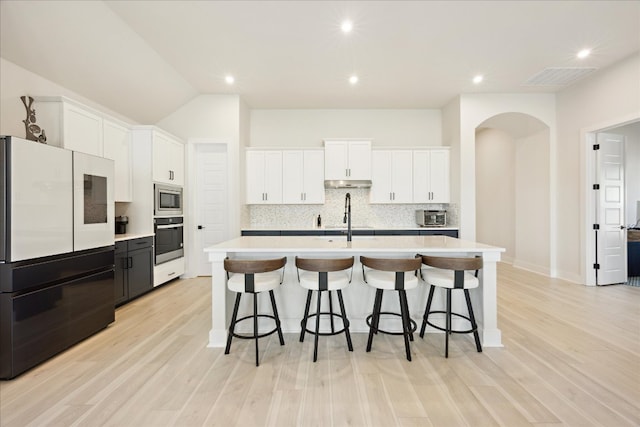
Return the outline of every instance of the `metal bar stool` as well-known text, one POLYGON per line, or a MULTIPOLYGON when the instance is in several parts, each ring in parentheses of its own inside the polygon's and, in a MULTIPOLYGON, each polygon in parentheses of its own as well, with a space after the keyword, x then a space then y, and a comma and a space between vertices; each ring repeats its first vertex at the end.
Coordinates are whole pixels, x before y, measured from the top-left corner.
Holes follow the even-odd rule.
POLYGON ((477 326, 468 290, 479 286, 478 270, 482 268, 482 258, 478 257, 473 258, 451 257, 438 257, 422 255, 422 264, 434 268, 420 269, 425 283, 430 285, 430 288, 420 333, 420 337, 423 338, 427 324, 437 329, 445 332, 445 357, 448 357, 449 337, 451 333, 465 334, 470 333, 474 334, 477 351, 482 352, 477 326), (464 291, 465 298, 469 316, 458 313, 451 313, 451 290, 459 289, 464 291), (446 288, 446 311, 430 311, 435 287, 446 288), (471 328, 467 330, 452 330, 451 322, 452 316, 463 318, 470 322, 471 328), (436 313, 445 314, 445 328, 434 324, 428 320, 429 315, 436 313), (475 274, 466 272, 475 269, 475 274))
POLYGON ((342 290, 351 282, 354 257, 337 259, 310 259, 295 257, 298 276, 298 281, 303 288, 308 289, 305 310, 301 325, 300 343, 304 341, 305 331, 315 336, 313 362, 317 362, 318 336, 327 336, 345 333, 349 351, 353 351, 349 328, 349 324, 344 305, 342 290), (320 315, 328 315, 330 320, 331 332, 319 332, 320 315), (321 298, 324 291, 328 291, 329 301, 329 312, 321 312, 321 298), (332 291, 337 291, 338 301, 340 306, 341 314, 333 313, 332 291), (313 291, 317 291, 317 307, 315 313, 309 314, 310 305, 313 291), (315 327, 314 331, 307 329, 307 323, 310 317, 316 317, 315 327), (342 320, 343 328, 335 331, 334 317, 338 317, 342 320), (346 269, 352 269, 348 273, 346 269))
POLYGON ((421 268, 421 258, 405 259, 372 258, 361 256, 360 260, 363 268, 363 275, 365 282, 376 290, 373 313, 365 319, 370 328, 366 352, 370 352, 374 333, 379 332, 392 335, 404 335, 406 358, 411 362, 411 356, 409 340, 413 340, 413 333, 416 329, 416 324, 410 317, 406 294, 406 290, 417 288, 419 280, 415 272, 421 268), (400 308, 400 313, 386 312, 381 312, 382 299, 384 290, 394 290, 398 292, 400 308), (379 325, 380 315, 389 315, 400 316, 402 321, 402 332, 395 332, 380 330, 379 325))
POLYGON ((284 267, 287 261, 285 257, 279 259, 257 260, 233 260, 228 258, 224 260, 224 267, 227 272, 227 285, 230 290, 237 293, 225 350, 225 354, 229 354, 232 338, 255 339, 255 348, 256 366, 259 366, 258 339, 272 334, 277 331, 281 345, 284 345, 284 340, 273 291, 277 287, 282 284, 284 273, 284 267), (265 291, 269 292, 272 307, 274 315, 258 314, 257 301, 257 294, 265 291), (245 293, 253 294, 253 314, 237 319, 241 296, 245 293), (249 319, 253 319, 253 335, 241 335, 234 332, 237 323, 249 319), (275 320, 275 328, 267 332, 260 334, 258 328, 258 317, 269 318, 275 320), (282 268, 282 273, 278 272, 282 268))

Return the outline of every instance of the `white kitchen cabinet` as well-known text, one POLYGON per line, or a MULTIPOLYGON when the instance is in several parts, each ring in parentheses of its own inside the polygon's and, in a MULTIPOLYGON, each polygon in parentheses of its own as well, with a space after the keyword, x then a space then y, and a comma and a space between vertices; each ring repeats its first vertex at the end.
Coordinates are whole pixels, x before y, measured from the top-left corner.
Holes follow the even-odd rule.
POLYGON ((153 131, 153 180, 157 182, 179 186, 184 186, 184 144, 158 131, 153 131))
POLYGON ((414 179, 413 198, 414 203, 450 203, 450 158, 448 149, 430 149, 428 150, 415 150, 413 153, 413 175, 414 179))
POLYGON ((371 141, 351 141, 325 140, 324 144, 325 148, 325 180, 371 180, 371 141))
POLYGON ((412 151, 408 150, 372 150, 372 184, 370 192, 370 203, 412 203, 413 199, 413 176, 412 151))
POLYGON ((131 144, 131 132, 129 128, 104 118, 103 125, 104 157, 114 160, 115 175, 114 186, 115 201, 122 202, 131 202, 133 198, 132 183, 132 167, 131 144))
POLYGON ((282 186, 283 190, 282 201, 285 204, 323 204, 325 200, 324 177, 324 152, 320 150, 284 150, 282 154, 283 169, 282 170, 282 186))
POLYGON ((247 204, 278 204, 282 203, 282 151, 246 151, 246 192, 247 204))
POLYGON ((33 107, 36 111, 36 123, 44 130, 47 137, 47 144, 101 157, 103 156, 103 116, 82 105, 65 97, 35 97, 33 107))

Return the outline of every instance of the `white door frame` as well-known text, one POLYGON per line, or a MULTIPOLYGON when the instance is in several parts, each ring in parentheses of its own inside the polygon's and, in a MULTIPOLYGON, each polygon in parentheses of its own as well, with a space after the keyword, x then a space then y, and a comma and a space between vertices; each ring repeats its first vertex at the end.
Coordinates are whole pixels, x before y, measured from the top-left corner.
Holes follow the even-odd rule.
POLYGON ((185 181, 184 196, 186 201, 184 214, 185 220, 185 236, 184 234, 186 252, 185 261, 185 271, 184 278, 192 278, 197 276, 197 262, 196 251, 201 250, 197 246, 198 241, 195 237, 196 208, 197 204, 195 198, 197 190, 196 184, 197 182, 197 146, 203 144, 218 144, 225 145, 228 153, 230 144, 228 139, 206 138, 189 138, 187 142, 187 160, 185 181))
POLYGON ((582 265, 582 282, 588 286, 596 286, 596 274, 593 268, 596 258, 596 253, 595 240, 593 237, 593 225, 595 222, 595 193, 592 188, 592 178, 595 173, 595 167, 594 156, 592 147, 595 142, 597 133, 610 131, 615 128, 623 126, 640 120, 640 112, 610 120, 581 129, 580 134, 580 156, 581 164, 580 187, 582 190, 582 207, 580 211, 581 235, 581 241, 584 243, 580 246, 582 265))

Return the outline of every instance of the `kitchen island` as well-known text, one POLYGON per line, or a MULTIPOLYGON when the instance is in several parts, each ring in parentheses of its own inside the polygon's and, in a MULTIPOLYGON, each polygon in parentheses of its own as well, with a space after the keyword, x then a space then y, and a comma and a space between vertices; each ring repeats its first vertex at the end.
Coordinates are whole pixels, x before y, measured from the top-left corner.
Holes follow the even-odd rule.
MULTIPOLYGON (((364 282, 359 257, 363 255, 374 257, 414 257, 417 253, 444 256, 482 256, 483 268, 479 274, 481 284, 479 288, 471 291, 471 296, 483 346, 488 347, 501 347, 501 334, 497 324, 497 282, 496 263, 505 249, 445 236, 353 236, 351 243, 343 236, 244 236, 205 248, 212 268, 212 327, 209 334, 209 347, 224 347, 235 294, 227 290, 223 262, 226 257, 241 259, 261 259, 287 257, 283 284, 275 293, 283 331, 298 333, 306 299, 306 290, 298 285, 294 256, 333 258, 355 256, 352 282, 343 292, 352 333, 369 332, 365 320, 372 310, 375 291, 364 282)), ((428 286, 421 284, 418 288, 407 292, 411 317, 420 325, 427 298, 428 286)), ((398 311, 398 300, 389 296, 383 300, 383 311, 398 311)), ((465 312, 463 294, 453 299, 452 308, 453 312, 465 312)), ((444 293, 436 293, 433 309, 441 310, 444 305, 444 293)), ((272 311, 268 298, 259 298, 260 313, 272 311)), ((381 319, 381 327, 396 328, 395 319, 381 319)), ((250 313, 250 298, 244 298, 240 313, 250 313)), ((454 320, 453 327, 459 327, 454 320)), ((327 328, 326 324, 321 324, 323 329, 327 328)))

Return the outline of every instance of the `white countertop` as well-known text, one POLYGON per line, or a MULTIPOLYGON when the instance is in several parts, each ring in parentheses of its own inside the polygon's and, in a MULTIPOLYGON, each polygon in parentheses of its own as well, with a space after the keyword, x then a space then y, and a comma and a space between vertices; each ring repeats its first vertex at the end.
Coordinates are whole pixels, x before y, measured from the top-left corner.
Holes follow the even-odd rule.
POLYGON ((149 237, 153 237, 155 233, 148 233, 136 234, 130 233, 132 234, 116 234, 114 239, 115 241, 116 242, 135 239, 138 238, 149 237))
MULTIPOLYGON (((333 226, 311 227, 278 227, 274 226, 262 227, 252 226, 254 227, 243 227, 242 230, 253 231, 253 230, 262 231, 296 230, 305 231, 321 231, 342 230, 346 230, 347 226, 333 226)), ((421 227, 417 226, 409 227, 360 227, 356 226, 352 227, 352 230, 373 230, 371 231, 380 230, 459 230, 458 226, 447 225, 449 226, 437 227, 421 227)))
POLYGON ((278 253, 305 252, 391 252, 401 253, 423 251, 449 253, 471 252, 475 253, 494 252, 505 252, 504 248, 494 247, 480 243, 453 238, 446 236, 353 236, 352 242, 347 242, 346 236, 246 236, 227 241, 205 248, 204 251, 209 253, 232 252, 274 252, 278 253))

